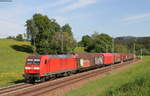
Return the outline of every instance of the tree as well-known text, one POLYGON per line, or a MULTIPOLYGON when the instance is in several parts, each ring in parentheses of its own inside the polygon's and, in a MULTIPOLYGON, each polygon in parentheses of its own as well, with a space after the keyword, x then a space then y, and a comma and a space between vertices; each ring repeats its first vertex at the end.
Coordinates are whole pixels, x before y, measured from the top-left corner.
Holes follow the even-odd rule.
POLYGON ((109 35, 102 33, 103 34, 99 34, 94 37, 93 38, 95 42, 95 46, 93 50, 95 52, 106 52, 107 49, 107 52, 111 52, 112 50, 112 39, 109 35))
POLYGON ((6 37, 6 39, 15 39, 15 37, 13 36, 10 36, 6 37))
POLYGON ((55 49, 55 53, 60 54, 68 53, 72 53, 74 49, 76 46, 76 41, 71 37, 73 36, 70 36, 68 32, 56 32, 55 35, 52 40, 53 40, 52 46, 53 44, 53 49, 55 49))
POLYGON ((72 53, 74 49, 76 46, 76 42, 73 37, 72 35, 71 37, 69 32, 63 32, 64 44, 64 53, 69 53, 67 52, 72 53))
POLYGON ((109 35, 105 34, 100 34, 96 32, 93 34, 91 35, 93 36, 89 36, 87 35, 82 37, 81 44, 84 48, 85 46, 85 51, 90 52, 107 52, 105 51, 110 52, 111 52, 112 44, 112 39, 109 35))
POLYGON ((62 26, 61 30, 63 38, 62 37, 63 41, 62 43, 65 44, 61 47, 65 47, 63 49, 64 53, 72 53, 74 49, 76 46, 76 42, 74 38, 73 37, 72 29, 70 25, 68 24, 64 24, 66 25, 62 26))
POLYGON ((18 34, 16 37, 16 40, 21 41, 23 41, 23 37, 22 34, 18 34))
POLYGON ((94 47, 94 42, 92 38, 88 35, 86 35, 82 37, 81 43, 82 47, 85 47, 85 51, 90 52, 91 52, 91 51, 94 47))
POLYGON ((117 44, 116 42, 115 47, 115 52, 118 53, 129 53, 128 47, 127 46, 122 44, 117 44))
POLYGON ((65 24, 65 25, 61 27, 56 21, 55 19, 50 19, 46 16, 44 16, 40 14, 34 14, 32 19, 27 20, 26 24, 27 30, 27 36, 29 40, 30 38, 32 46, 35 46, 35 51, 40 54, 58 54, 62 53, 62 49, 63 49, 63 53, 68 53, 72 52, 75 47, 75 43, 76 43, 73 37, 71 28, 69 24, 65 24), (63 38, 63 42, 62 40, 63 38))
POLYGON ((35 46, 36 48, 36 52, 38 52, 40 54, 44 54, 53 53, 52 49, 52 45, 51 44, 52 38, 55 32, 60 30, 60 28, 59 24, 56 23, 54 19, 50 19, 46 16, 44 16, 40 14, 34 14, 33 17, 34 18, 32 18, 28 20, 27 20, 26 24, 27 30, 27 34, 28 40, 29 38, 31 40, 31 44, 35 46))
POLYGON ((64 24, 66 25, 62 26, 62 32, 69 32, 67 33, 71 36, 73 36, 72 31, 72 29, 69 24, 64 24))

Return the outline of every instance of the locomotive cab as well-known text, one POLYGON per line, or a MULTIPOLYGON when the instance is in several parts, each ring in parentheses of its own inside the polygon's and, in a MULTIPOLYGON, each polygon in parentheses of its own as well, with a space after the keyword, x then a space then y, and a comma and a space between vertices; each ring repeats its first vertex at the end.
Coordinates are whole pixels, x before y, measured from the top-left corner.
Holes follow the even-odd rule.
POLYGON ((40 57, 30 56, 26 59, 26 63, 24 69, 24 74, 25 72, 24 76, 27 82, 31 82, 36 80, 37 81, 41 80, 40 79, 39 74, 40 76, 40 68, 41 58, 40 57))
POLYGON ((37 73, 39 73, 40 69, 40 59, 38 58, 39 59, 35 58, 34 59, 32 58, 28 58, 25 65, 25 71, 28 73, 34 73, 32 74, 37 73))

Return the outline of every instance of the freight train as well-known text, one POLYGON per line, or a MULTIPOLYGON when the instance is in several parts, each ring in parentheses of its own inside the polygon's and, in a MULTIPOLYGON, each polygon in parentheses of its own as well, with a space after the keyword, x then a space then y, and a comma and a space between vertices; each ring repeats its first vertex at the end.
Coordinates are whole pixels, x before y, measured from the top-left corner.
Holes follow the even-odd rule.
POLYGON ((134 54, 116 53, 80 53, 76 54, 60 55, 36 55, 28 56, 26 59, 26 63, 24 69, 24 77, 27 83, 28 82, 32 83, 35 82, 40 82, 51 79, 52 78, 56 78, 60 76, 66 76, 72 74, 78 73, 80 72, 89 70, 105 66, 113 64, 125 62, 134 59, 134 54))

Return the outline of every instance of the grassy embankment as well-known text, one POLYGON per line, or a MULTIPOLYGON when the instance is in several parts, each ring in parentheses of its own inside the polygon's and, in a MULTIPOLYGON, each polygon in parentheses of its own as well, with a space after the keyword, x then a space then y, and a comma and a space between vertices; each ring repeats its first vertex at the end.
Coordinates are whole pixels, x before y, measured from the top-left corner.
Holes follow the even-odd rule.
POLYGON ((97 81, 92 81, 85 85, 81 88, 74 90, 73 90, 68 93, 64 95, 67 96, 150 96, 150 56, 146 56, 148 57, 144 57, 143 61, 133 65, 130 65, 132 66, 126 69, 118 71, 120 72, 115 72, 109 75, 102 78, 95 80, 97 81))
POLYGON ((23 42, 12 40, 4 39, 0 39, 0 87, 3 86, 13 84, 19 82, 24 78, 22 76, 23 72, 24 64, 26 56, 27 56, 32 52, 29 47, 30 43, 29 42, 25 42, 21 41, 23 42))

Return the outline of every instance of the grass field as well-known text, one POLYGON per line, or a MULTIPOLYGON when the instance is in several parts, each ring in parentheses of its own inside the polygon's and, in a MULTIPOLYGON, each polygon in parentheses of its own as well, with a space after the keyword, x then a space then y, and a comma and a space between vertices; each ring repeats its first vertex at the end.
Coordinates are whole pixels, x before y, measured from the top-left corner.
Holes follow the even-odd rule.
POLYGON ((31 52, 29 44, 31 43, 27 42, 23 42, 7 39, 0 39, 0 86, 3 86, 16 83, 21 81, 23 79, 22 74, 23 74, 23 70, 25 59, 25 57, 29 55, 31 52))
POLYGON ((102 78, 98 79, 94 81, 92 81, 80 88, 75 90, 70 91, 69 93, 65 94, 65 96, 150 96, 150 56, 145 56, 147 57, 144 57, 143 61, 136 64, 132 65, 128 68, 123 70, 118 71, 120 72, 115 72, 109 75, 102 78))

